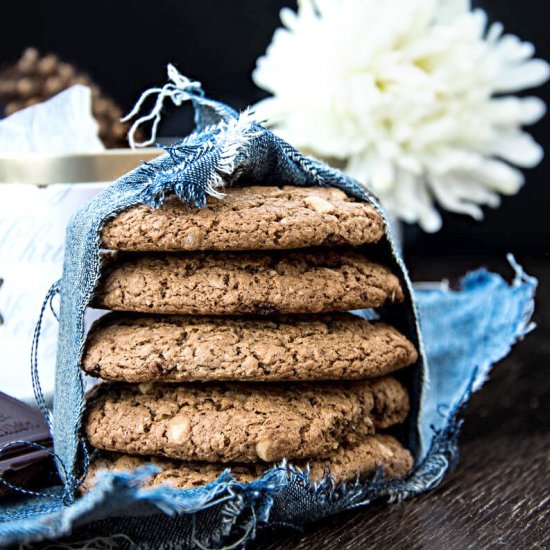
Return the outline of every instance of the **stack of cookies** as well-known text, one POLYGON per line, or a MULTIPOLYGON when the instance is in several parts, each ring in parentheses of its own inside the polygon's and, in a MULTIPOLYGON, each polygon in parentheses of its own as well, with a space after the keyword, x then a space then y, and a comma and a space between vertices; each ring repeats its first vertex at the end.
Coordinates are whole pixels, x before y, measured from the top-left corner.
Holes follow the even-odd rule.
POLYGON ((404 296, 400 281, 387 267, 369 259, 384 234, 384 221, 372 206, 353 199, 337 189, 253 186, 228 189, 224 199, 210 199, 203 209, 188 209, 175 196, 155 211, 146 206, 133 207, 108 221, 102 232, 104 248, 117 252, 106 259, 93 306, 114 311, 97 321, 89 332, 82 362, 83 371, 106 380, 89 393, 84 428, 90 445, 100 450, 92 464, 92 476, 99 469, 131 469, 151 460, 162 469, 149 483, 191 488, 212 481, 228 467, 237 479, 247 482, 284 459, 301 468, 310 467, 312 479, 319 479, 329 470, 337 482, 370 475, 380 466, 389 477, 402 476, 412 467, 412 456, 387 430, 403 422, 409 411, 408 392, 392 373, 417 362, 417 353, 412 343, 395 328, 381 321, 372 322, 346 312, 400 302, 404 296))

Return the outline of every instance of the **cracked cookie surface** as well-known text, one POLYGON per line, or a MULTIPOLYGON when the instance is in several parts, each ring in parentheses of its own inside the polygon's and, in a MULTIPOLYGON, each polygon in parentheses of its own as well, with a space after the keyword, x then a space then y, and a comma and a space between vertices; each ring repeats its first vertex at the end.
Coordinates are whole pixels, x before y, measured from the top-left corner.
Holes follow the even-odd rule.
POLYGON ((123 311, 158 313, 216 315, 237 314, 315 313, 379 307, 386 303, 401 302, 404 296, 399 280, 387 267, 371 261, 355 250, 310 249, 306 251, 281 252, 207 253, 202 252, 131 256, 124 255, 104 263, 105 272, 93 301, 94 307, 123 311))
POLYGON ((376 210, 368 204, 349 197, 343 192, 335 188, 297 187, 250 186, 241 188, 227 188, 223 199, 208 197, 206 206, 202 208, 188 208, 177 197, 169 197, 163 206, 156 209, 143 205, 130 208, 107 221, 102 231, 103 246, 115 250, 141 251, 245 250, 302 248, 312 246, 334 246, 357 245, 377 242, 384 235, 384 222, 376 210))
MULTIPOLYGON (((374 432, 374 423, 371 414, 375 400, 371 383, 367 381, 334 384, 313 383, 277 384, 231 383, 223 384, 103 384, 95 388, 88 400, 88 408, 84 425, 85 433, 91 445, 99 449, 133 454, 154 455, 193 461, 222 462, 273 462, 285 459, 319 458, 328 456, 342 445, 357 443, 374 432)), ((393 411, 386 409, 389 416, 393 411)))
POLYGON ((165 382, 208 381, 289 381, 362 379, 384 375, 414 363, 418 356, 412 343, 396 329, 382 322, 370 322, 350 314, 329 315, 258 318, 184 316, 151 316, 124 314, 109 314, 94 325, 88 336, 82 363, 83 370, 89 374, 111 381, 140 382, 158 381, 165 382))

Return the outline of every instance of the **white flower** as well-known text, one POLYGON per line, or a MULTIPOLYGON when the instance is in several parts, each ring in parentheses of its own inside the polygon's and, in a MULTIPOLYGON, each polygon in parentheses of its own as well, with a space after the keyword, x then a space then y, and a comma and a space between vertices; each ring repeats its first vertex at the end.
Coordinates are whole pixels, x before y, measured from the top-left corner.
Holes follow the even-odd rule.
POLYGON ((418 222, 427 231, 438 231, 442 222, 434 203, 446 209, 482 218, 481 205, 498 206, 500 194, 516 194, 523 182, 522 173, 511 165, 523 168, 533 167, 541 161, 544 151, 521 127, 536 122, 544 115, 545 105, 539 98, 505 95, 545 83, 549 76, 549 64, 533 57, 534 46, 504 32, 498 22, 487 28, 487 15, 481 10, 472 11, 468 0, 299 0, 297 13, 285 8, 280 15, 284 26, 276 31, 265 56, 259 59, 253 75, 255 83, 274 95, 256 105, 256 116, 266 120, 278 134, 306 152, 342 163, 349 174, 373 190, 392 214, 408 222, 418 222))

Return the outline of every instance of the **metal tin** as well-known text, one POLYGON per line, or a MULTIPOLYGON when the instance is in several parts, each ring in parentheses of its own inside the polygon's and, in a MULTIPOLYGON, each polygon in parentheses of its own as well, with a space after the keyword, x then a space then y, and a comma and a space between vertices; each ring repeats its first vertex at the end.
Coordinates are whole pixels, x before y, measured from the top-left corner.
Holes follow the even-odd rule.
POLYGON ((137 150, 125 149, 114 149, 99 153, 87 153, 62 155, 18 154, 0 155, 0 183, 15 184, 19 183, 39 185, 86 182, 111 182, 139 165, 141 161, 149 161, 163 153, 157 147, 137 150))

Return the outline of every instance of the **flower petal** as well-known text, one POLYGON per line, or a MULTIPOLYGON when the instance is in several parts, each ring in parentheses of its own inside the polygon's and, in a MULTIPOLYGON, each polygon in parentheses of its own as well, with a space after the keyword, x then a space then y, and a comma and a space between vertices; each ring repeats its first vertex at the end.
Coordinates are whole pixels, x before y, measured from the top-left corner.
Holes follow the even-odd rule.
POLYGON ((396 178, 396 187, 399 191, 396 197, 395 213, 399 217, 410 223, 417 221, 422 228, 428 232, 437 232, 441 227, 441 217, 433 204, 433 200, 428 191, 425 182, 404 171, 398 171, 396 178))
POLYGON ((470 11, 471 9, 471 4, 470 0, 440 0, 438 4, 436 21, 441 24, 451 23, 459 16, 470 11))
POLYGON ((517 36, 511 34, 507 34, 502 36, 498 43, 498 48, 502 56, 506 58, 510 62, 512 61, 519 62, 523 61, 534 56, 535 50, 534 46, 532 43, 520 40, 517 36))
POLYGON ((546 112, 546 105, 542 100, 536 97, 529 97, 521 98, 509 96, 492 99, 488 105, 486 113, 494 124, 500 126, 513 126, 534 124, 542 118, 546 112))
POLYGON ((545 83, 550 78, 550 65, 545 61, 541 59, 533 59, 504 71, 494 83, 494 93, 500 93, 517 92, 522 90, 539 86, 545 83))
POLYGON ((520 171, 511 167, 502 161, 494 160, 486 160, 479 166, 477 170, 471 173, 471 177, 477 181, 479 185, 484 185, 501 193, 507 195, 511 195, 518 192, 524 182, 524 176, 520 171))
POLYGON ((434 177, 430 178, 430 186, 438 202, 446 209, 455 212, 469 215, 478 220, 483 219, 483 211, 476 205, 486 205, 495 208, 500 204, 500 200, 499 195, 487 188, 479 185, 479 183, 472 178, 471 173, 458 171, 441 177, 434 177))
POLYGON ((436 176, 430 178, 430 186, 434 194, 437 201, 447 210, 457 213, 469 215, 477 220, 483 219, 483 211, 478 205, 470 201, 464 199, 459 192, 460 186, 464 184, 465 195, 468 195, 467 190, 467 181, 462 181, 457 178, 451 178, 444 176, 436 176))
POLYGON ((491 152, 495 155, 515 165, 526 168, 532 168, 538 165, 544 157, 544 149, 533 139, 531 135, 524 132, 513 132, 515 133, 502 134, 491 143, 491 152))

